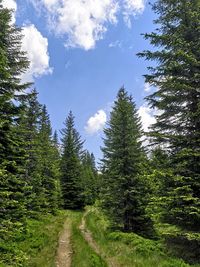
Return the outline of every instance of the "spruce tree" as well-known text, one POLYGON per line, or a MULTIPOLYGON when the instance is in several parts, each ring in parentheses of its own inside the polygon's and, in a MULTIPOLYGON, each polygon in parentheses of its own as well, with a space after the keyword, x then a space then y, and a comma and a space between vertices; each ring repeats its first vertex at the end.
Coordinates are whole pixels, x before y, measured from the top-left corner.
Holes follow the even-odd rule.
POLYGON ((38 167, 37 171, 41 178, 43 200, 41 203, 41 209, 48 212, 55 212, 58 207, 58 186, 59 172, 57 168, 57 162, 54 162, 55 156, 55 147, 52 140, 52 132, 51 125, 48 113, 45 104, 42 108, 39 125, 38 140, 38 149, 39 147, 38 156, 38 167))
POLYGON ((138 116, 135 104, 124 88, 121 88, 118 93, 113 109, 110 116, 110 120, 107 127, 104 131, 105 134, 103 152, 104 186, 102 194, 103 206, 115 226, 121 228, 125 231, 131 231, 145 235, 150 234, 151 228, 151 221, 146 213, 146 207, 148 203, 148 190, 146 187, 143 177, 143 165, 146 159, 141 143, 141 138, 142 134, 140 118, 138 116))
POLYGON ((199 229, 200 221, 200 120, 200 90, 199 86, 200 82, 200 55, 199 51, 200 41, 200 0, 191 1, 187 0, 170 1, 172 0, 158 0, 152 6, 158 17, 155 21, 159 28, 154 32, 144 35, 158 50, 139 52, 139 56, 145 57, 148 60, 155 60, 158 64, 154 67, 149 67, 150 74, 145 75, 147 82, 156 86, 158 90, 146 98, 151 106, 160 111, 156 117, 157 121, 153 126, 151 133, 152 143, 162 145, 170 153, 171 161, 170 163, 174 171, 174 185, 172 190, 168 190, 168 201, 166 207, 166 219, 169 221, 187 228, 199 229))
POLYGON ((39 103, 38 98, 38 93, 36 89, 33 89, 29 94, 28 98, 22 99, 23 107, 24 112, 20 119, 20 124, 22 129, 21 136, 22 134, 24 141, 25 139, 25 143, 27 158, 27 179, 31 179, 31 175, 33 175, 34 171, 35 171, 38 159, 37 157, 38 151, 38 136, 40 120, 42 109, 42 105, 39 103))
POLYGON ((61 142, 62 140, 62 147, 61 170, 61 184, 64 206, 65 209, 81 209, 84 205, 84 197, 81 180, 82 180, 82 175, 81 158, 83 154, 83 148, 82 150, 83 143, 79 134, 75 128, 74 121, 74 117, 71 110, 65 122, 65 128, 61 130, 62 137, 61 142))
POLYGON ((10 229, 11 230, 18 227, 22 221, 26 210, 25 207, 26 205, 24 195, 26 189, 26 185, 23 179, 25 170, 24 166, 25 158, 25 153, 22 147, 23 141, 17 134, 16 128, 17 126, 17 121, 20 115, 20 107, 12 100, 18 100, 18 96, 27 88, 28 84, 24 84, 20 83, 20 76, 28 67, 28 61, 25 55, 21 50, 21 41, 22 37, 19 29, 12 25, 11 24, 11 11, 2 7, 2 1, 0 0, 0 205, 1 231, 0 233, 5 239, 10 229))
POLYGON ((60 179, 59 163, 60 165, 57 140, 53 139, 51 133, 51 125, 48 113, 46 107, 39 104, 37 97, 38 92, 34 89, 29 93, 28 97, 21 97, 23 111, 19 121, 18 134, 23 138, 24 142, 23 147, 26 152, 26 162, 25 166, 26 170, 24 178, 29 189, 26 193, 27 207, 29 216, 39 217, 38 216, 40 212, 54 212, 56 211, 61 200, 60 184, 59 177, 60 179))
POLYGON ((36 216, 40 209, 42 201, 42 181, 41 176, 39 173, 39 146, 38 137, 40 118, 42 110, 41 111, 42 107, 38 101, 37 96, 38 94, 35 88, 29 93, 28 97, 21 96, 22 108, 22 113, 19 120, 18 130, 18 134, 24 141, 23 147, 26 153, 25 170, 25 175, 24 179, 29 189, 26 194, 27 206, 28 212, 28 216, 36 216))
POLYGON ((61 159, 60 146, 57 131, 54 131, 53 138, 53 145, 52 158, 53 166, 55 174, 56 180, 56 184, 57 200, 58 208, 61 208, 63 206, 63 202, 61 186, 60 175, 61 177, 60 166, 61 159))
POLYGON ((56 147, 58 151, 59 153, 59 145, 58 134, 56 130, 55 129, 53 136, 53 142, 55 147, 56 147))
POLYGON ((95 200, 97 199, 98 191, 98 175, 95 162, 95 158, 93 153, 90 154, 89 151, 85 151, 84 155, 83 153, 82 164, 82 173, 83 171, 82 178, 82 182, 84 193, 85 199, 85 203, 88 205, 94 204, 95 200))

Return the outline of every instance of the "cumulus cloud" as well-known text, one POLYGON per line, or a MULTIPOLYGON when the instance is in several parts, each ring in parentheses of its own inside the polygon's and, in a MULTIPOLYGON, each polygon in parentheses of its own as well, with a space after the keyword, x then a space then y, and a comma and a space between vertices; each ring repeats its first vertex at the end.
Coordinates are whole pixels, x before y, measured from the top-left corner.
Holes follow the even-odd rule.
POLYGON ((15 0, 3 0, 2 5, 3 3, 3 7, 10 9, 14 10, 13 11, 12 15, 12 19, 11 23, 15 23, 16 19, 15 17, 16 15, 17 8, 17 4, 15 0))
POLYGON ((27 56, 30 62, 30 65, 28 70, 24 75, 23 73, 22 78, 23 82, 29 82, 34 80, 34 78, 47 74, 52 73, 52 68, 50 68, 49 64, 48 43, 48 39, 42 36, 42 35, 33 24, 22 27, 24 28, 23 29, 23 34, 24 36, 22 42, 22 50, 27 52, 27 56))
POLYGON ((129 28, 131 27, 131 16, 134 16, 143 12, 145 7, 145 0, 125 0, 123 1, 124 7, 124 12, 123 10, 124 18, 124 19, 126 23, 129 28))
POLYGON ((90 117, 88 121, 87 120, 87 125, 85 127, 86 132, 89 134, 94 134, 102 130, 104 127, 107 120, 107 116, 104 110, 100 110, 95 114, 93 115, 95 116, 90 117))
MULTIPOLYGON (((30 62, 30 64, 29 68, 26 73, 23 74, 21 78, 23 82, 31 82, 33 81, 35 77, 37 77, 50 73, 52 73, 52 68, 49 67, 48 41, 47 38, 43 37, 42 35, 36 28, 32 23, 31 25, 25 26, 22 28, 23 32, 22 45, 22 51, 23 51, 27 52, 27 56, 30 62)), ((11 23, 15 23, 16 21, 17 4, 15 0, 3 0, 2 3, 4 8, 12 9, 12 19, 11 23)), ((45 1, 53 4, 53 1, 56 2, 57 0, 45 0, 45 1)))
POLYGON ((143 128, 144 131, 147 132, 149 131, 149 127, 156 122, 156 120, 154 116, 155 116, 155 112, 144 104, 145 105, 143 105, 139 108, 138 113, 141 119, 143 128))
POLYGON ((40 11, 45 11, 48 18, 49 26, 55 33, 65 36, 65 47, 79 47, 87 50, 91 49, 95 47, 96 41, 102 39, 104 34, 107 30, 108 23, 115 24, 117 23, 117 17, 120 11, 122 13, 127 24, 130 28, 131 24, 130 17, 142 12, 144 9, 144 4, 145 0, 76 0, 30 0, 35 7, 40 8, 40 11))

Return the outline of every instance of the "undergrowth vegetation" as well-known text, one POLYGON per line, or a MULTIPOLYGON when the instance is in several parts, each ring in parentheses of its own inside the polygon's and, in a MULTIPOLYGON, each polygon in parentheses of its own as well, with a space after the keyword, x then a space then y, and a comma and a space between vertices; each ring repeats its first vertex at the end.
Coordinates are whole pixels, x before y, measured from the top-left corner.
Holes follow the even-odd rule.
MULTIPOLYGON (((181 259, 171 255, 168 250, 164 241, 164 239, 160 238, 157 240, 152 240, 144 238, 134 233, 123 233, 118 231, 114 232, 109 229, 109 223, 103 215, 99 209, 95 208, 90 208, 90 212, 88 214, 86 218, 87 227, 92 233, 94 238, 104 252, 106 258, 111 258, 118 262, 120 266, 131 267, 145 267, 149 266, 160 267, 187 267, 191 266, 190 264, 185 262, 181 259)), ((200 265, 191 265, 194 266, 200 266, 200 265)))
POLYGON ((14 266, 33 267, 39 266, 44 267, 51 267, 55 266, 54 263, 57 244, 58 240, 58 236, 63 226, 64 221, 67 215, 67 212, 59 212, 56 216, 50 215, 40 216, 40 220, 28 219, 27 224, 26 232, 19 232, 11 239, 6 242, 0 242, 0 267, 14 266))
POLYGON ((107 267, 106 263, 102 260, 100 256, 98 256, 88 244, 83 237, 79 228, 83 214, 82 212, 70 212, 70 216, 72 220, 72 239, 71 237, 72 243, 73 254, 72 259, 72 267, 80 267, 78 266, 85 267, 107 267))

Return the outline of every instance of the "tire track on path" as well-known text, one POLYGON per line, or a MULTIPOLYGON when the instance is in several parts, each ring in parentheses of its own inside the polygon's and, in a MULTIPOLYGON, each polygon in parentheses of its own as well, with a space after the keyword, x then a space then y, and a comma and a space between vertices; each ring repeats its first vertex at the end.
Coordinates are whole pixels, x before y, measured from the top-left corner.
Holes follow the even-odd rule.
POLYGON ((94 250, 96 254, 106 261, 107 265, 110 267, 119 267, 121 266, 117 263, 115 261, 113 258, 110 258, 106 255, 105 254, 93 238, 92 235, 92 233, 87 229, 86 225, 86 221, 85 219, 88 214, 91 211, 87 210, 84 214, 82 218, 81 225, 80 224, 79 228, 84 238, 92 249, 94 250))
POLYGON ((56 258, 56 267, 70 267, 71 265, 72 260, 72 256, 71 237, 71 223, 69 219, 67 219, 64 224, 64 226, 59 238, 57 253, 56 258))

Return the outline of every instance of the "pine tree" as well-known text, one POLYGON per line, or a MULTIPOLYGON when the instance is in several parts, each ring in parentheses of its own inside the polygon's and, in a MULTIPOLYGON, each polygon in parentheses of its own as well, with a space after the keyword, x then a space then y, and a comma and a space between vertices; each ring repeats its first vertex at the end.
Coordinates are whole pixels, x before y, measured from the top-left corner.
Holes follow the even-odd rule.
POLYGON ((26 196, 27 202, 28 216, 37 216, 37 213, 40 212, 40 209, 42 201, 42 183, 41 176, 39 173, 39 157, 38 159, 39 151, 39 146, 38 137, 39 127, 41 112, 42 107, 38 101, 37 96, 38 94, 35 88, 29 93, 28 97, 21 96, 22 108, 23 111, 21 115, 19 120, 18 131, 18 135, 24 140, 23 147, 26 153, 25 174, 24 180, 29 187, 29 192, 28 190, 26 196))
POLYGON ((58 134, 56 130, 55 129, 53 136, 53 142, 59 153, 59 147, 58 134))
POLYGON ((71 110, 65 122, 65 128, 61 130, 62 136, 62 146, 63 152, 62 150, 61 169, 61 184, 64 206, 65 209, 81 209, 84 205, 84 197, 81 180, 82 179, 81 174, 82 176, 81 158, 83 154, 83 148, 82 150, 83 143, 79 134, 75 128, 74 123, 74 117, 71 110))
POLYGON ((142 136, 141 125, 134 102, 123 87, 119 91, 113 108, 108 126, 104 131, 105 135, 103 152, 104 156, 103 161, 104 177, 104 187, 102 196, 104 209, 107 210, 107 213, 113 222, 117 227, 121 227, 125 231, 133 231, 147 236, 151 230, 151 221, 146 213, 146 208, 148 201, 148 190, 146 187, 143 177, 143 164, 145 161, 145 155, 140 141, 142 136))
POLYGON ((42 111, 42 107, 38 100, 38 92, 34 88, 29 94, 28 99, 27 97, 24 101, 23 99, 24 112, 23 117, 21 117, 20 123, 21 123, 23 139, 25 140, 27 158, 27 179, 29 179, 34 172, 35 171, 38 159, 37 160, 38 146, 38 140, 37 142, 38 136, 39 126, 41 113, 42 111))
POLYGON ((22 37, 19 29, 12 25, 11 24, 11 11, 2 7, 2 1, 0 1, 0 156, 0 200, 1 235, 5 239, 9 231, 14 229, 14 227, 18 228, 21 221, 23 224, 23 218, 26 210, 25 207, 26 205, 24 195, 26 189, 26 185, 23 180, 25 168, 24 169, 25 153, 22 148, 23 140, 17 136, 16 126, 17 128, 17 121, 20 115, 20 107, 12 100, 18 100, 18 95, 23 92, 23 90, 27 88, 28 84, 21 84, 19 76, 28 68, 28 61, 25 55, 21 50, 21 41, 22 37))
POLYGON ((37 99, 37 92, 34 88, 31 92, 28 97, 21 97, 23 112, 19 122, 18 133, 23 139, 25 141, 23 145, 26 152, 26 169, 25 180, 29 188, 26 196, 27 202, 28 215, 36 217, 42 212, 54 212, 56 211, 61 200, 60 183, 60 172, 59 168, 60 162, 60 156, 58 151, 57 136, 52 139, 51 132, 52 132, 50 120, 47 111, 46 106, 42 106, 37 99))
POLYGON ((58 185, 59 173, 54 161, 55 152, 55 148, 53 144, 52 137, 52 131, 49 117, 45 104, 42 108, 42 110, 39 124, 38 141, 39 146, 38 157, 38 167, 37 171, 41 178, 42 184, 43 194, 43 201, 41 204, 41 209, 45 210, 48 212, 55 212, 58 207, 58 191, 57 193, 58 185))
POLYGON ((55 131, 53 135, 53 151, 52 158, 54 171, 56 175, 55 174, 56 180, 56 186, 57 198, 58 208, 61 208, 63 206, 63 202, 61 186, 60 176, 61 176, 60 168, 61 158, 60 149, 60 145, 59 143, 57 131, 55 131))
POLYGON ((151 44, 158 47, 157 51, 145 51, 138 55, 150 60, 156 60, 158 63, 156 67, 149 67, 151 73, 145 76, 147 82, 156 86, 158 90, 146 98, 152 107, 160 111, 156 117, 157 121, 154 125, 151 132, 152 142, 163 146, 168 150, 171 156, 171 165, 174 171, 174 189, 169 191, 166 209, 166 217, 169 221, 187 228, 194 228, 199 229, 200 221, 200 121, 200 91, 199 87, 200 81, 200 55, 199 51, 200 41, 200 4, 199 0, 190 1, 186 0, 170 1, 172 0, 158 0, 153 5, 153 10, 158 14, 158 18, 154 22, 159 25, 157 31, 150 34, 145 34, 145 38, 150 40, 151 44))
POLYGON ((83 153, 82 164, 82 170, 83 174, 82 175, 82 183, 84 192, 85 200, 85 204, 89 205, 94 204, 95 200, 97 199, 98 191, 98 175, 95 162, 95 158, 93 153, 90 154, 89 151, 85 151, 84 155, 83 153))

